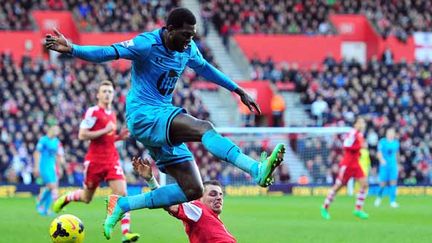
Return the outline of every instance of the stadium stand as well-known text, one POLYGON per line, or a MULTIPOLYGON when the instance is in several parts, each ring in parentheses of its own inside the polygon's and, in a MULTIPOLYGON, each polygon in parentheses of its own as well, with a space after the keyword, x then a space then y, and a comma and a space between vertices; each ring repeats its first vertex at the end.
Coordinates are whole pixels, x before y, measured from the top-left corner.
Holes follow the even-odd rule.
MULTIPOLYGON (((298 70, 295 66, 291 67, 285 63, 275 64, 270 60, 261 61, 256 59, 251 61, 255 73, 260 73, 259 79, 263 78, 277 82, 291 82, 295 84, 295 90, 301 94, 303 104, 310 108, 309 112, 312 118, 316 120, 316 125, 331 126, 337 126, 349 124, 358 114, 367 117, 369 130, 365 133, 371 154, 373 167, 377 168, 376 148, 378 139, 384 136, 386 128, 390 126, 396 127, 401 140, 401 154, 400 158, 402 166, 400 173, 400 182, 415 178, 418 183, 428 183, 431 179, 430 171, 431 161, 430 151, 432 148, 430 130, 432 126, 432 116, 430 112, 432 99, 426 95, 431 92, 432 76, 432 65, 425 63, 415 63, 411 64, 403 63, 386 64, 386 60, 373 59, 366 65, 346 61, 338 62, 328 57, 323 63, 323 68, 314 70, 298 70)), ((331 143, 324 140, 311 139, 300 146, 303 150, 297 151, 301 155, 306 155, 303 159, 315 182, 330 182, 335 175, 339 159, 342 151, 340 138, 331 143), (322 148, 329 148, 318 152, 322 148)))
POLYGON ((211 16, 216 28, 222 36, 229 36, 237 33, 254 34, 301 34, 312 35, 319 34, 324 35, 336 33, 328 19, 329 14, 364 14, 369 20, 373 22, 380 34, 384 37, 391 35, 397 36, 399 40, 406 41, 407 37, 415 31, 425 31, 430 30, 432 23, 432 16, 430 12, 424 10, 432 7, 431 2, 426 0, 392 1, 355 0, 341 1, 334 0, 326 1, 317 1, 311 0, 293 1, 289 0, 281 1, 263 1, 251 0, 247 1, 227 0, 201 0, 203 16, 207 19, 211 16))
MULTIPOLYGON (((421 183, 432 182, 432 165, 430 135, 432 120, 430 113, 432 99, 426 95, 430 92, 432 66, 419 63, 394 63, 391 57, 384 55, 379 59, 374 57, 365 65, 345 60, 337 61, 330 56, 326 59, 322 68, 314 67, 309 70, 300 69, 296 63, 275 62, 271 57, 265 60, 254 58, 250 60, 253 79, 292 85, 293 89, 302 95, 303 104, 307 105, 311 116, 319 126, 342 125, 359 114, 367 116, 369 128, 366 136, 371 152, 373 167, 370 174, 376 173, 376 146, 378 138, 383 136, 385 126, 398 126, 402 144, 400 183, 421 183)), ((0 152, 2 156, 0 167, 0 180, 23 180, 23 175, 13 175, 17 172, 31 174, 31 156, 37 139, 41 133, 44 119, 60 123, 64 134, 77 134, 78 123, 86 104, 95 102, 87 99, 94 85, 84 85, 87 80, 97 81, 103 78, 112 78, 118 82, 116 90, 119 95, 116 110, 122 114, 128 74, 105 66, 66 61, 56 64, 26 57, 20 63, 14 62, 8 53, 2 53, 0 63, 1 67, 0 86, 2 94, 0 101, 2 108, 0 152)), ((359 0, 339 1, 335 0, 321 1, 306 0, 300 1, 275 1, 201 0, 201 11, 205 28, 211 21, 222 36, 227 38, 235 33, 250 34, 286 34, 331 35, 337 34, 328 19, 329 15, 335 13, 364 14, 374 25, 382 37, 395 36, 402 42, 415 31, 431 30, 432 24, 431 12, 423 10, 431 8, 431 2, 425 0, 395 1, 393 5, 385 1, 359 0)), ((89 4, 76 0, 22 1, 6 0, 0 7, 0 30, 36 30, 35 25, 29 14, 33 9, 48 10, 59 10, 72 9, 77 25, 81 31, 102 32, 139 32, 163 26, 163 18, 170 9, 179 5, 180 1, 93 1, 89 4)), ((332 182, 341 151, 341 141, 338 137, 331 142, 315 138, 307 139, 295 148, 312 176, 312 182, 332 182)), ((199 145, 191 144, 204 178, 216 178, 226 182, 245 175, 228 167, 222 167, 199 145)), ((193 82, 200 79, 191 70, 187 70, 174 99, 175 104, 187 106, 188 111, 200 118, 208 118, 209 114, 195 93, 181 87, 191 87, 193 82)), ((63 135, 62 140, 72 162, 81 162, 86 147, 74 137, 63 135)), ((213 55, 207 46, 205 34, 195 40, 206 59, 214 64, 213 55)), ((135 155, 142 148, 129 142, 121 151, 123 159, 135 155)), ((259 157, 258 152, 266 146, 246 143, 242 145, 255 157, 259 157)), ((80 163, 72 163, 67 174, 79 176, 80 163)), ((289 181, 289 174, 284 167, 278 175, 278 181, 289 181)))

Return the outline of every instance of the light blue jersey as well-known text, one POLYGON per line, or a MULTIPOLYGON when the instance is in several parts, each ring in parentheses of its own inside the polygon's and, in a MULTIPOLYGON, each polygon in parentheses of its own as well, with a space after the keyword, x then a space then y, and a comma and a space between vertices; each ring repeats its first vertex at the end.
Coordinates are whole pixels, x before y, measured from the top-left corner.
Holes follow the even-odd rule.
MULTIPOLYGON (((199 51, 194 41, 192 41, 187 49, 183 52, 170 51, 164 46, 162 37, 163 29, 158 29, 151 32, 142 33, 131 40, 112 45, 117 51, 120 58, 132 60, 132 65, 131 78, 132 84, 128 94, 126 111, 128 115, 144 105, 157 106, 167 106, 171 105, 172 99, 172 95, 178 79, 181 75, 185 68, 187 66, 193 69, 199 69, 208 64, 199 51)), ((226 82, 226 88, 233 91, 237 86, 234 82, 226 82)))
POLYGON ((379 170, 379 178, 381 182, 393 181, 397 180, 398 174, 397 153, 398 155, 399 149, 399 141, 397 140, 388 140, 385 138, 381 138, 378 144, 378 151, 382 154, 383 158, 386 161, 385 165, 380 165, 379 170))
POLYGON ((395 139, 393 140, 388 140, 385 138, 381 138, 378 144, 378 150, 382 155, 384 159, 386 162, 386 166, 393 167, 397 167, 397 155, 399 151, 399 141, 395 139))
POLYGON ((39 140, 35 149, 40 152, 40 157, 39 168, 40 174, 45 184, 46 183, 53 183, 57 181, 56 172, 56 157, 60 152, 61 145, 58 138, 50 138, 47 136, 42 136, 39 140))
POLYGON ((192 155, 185 144, 173 144, 169 137, 169 129, 174 118, 180 113, 185 113, 184 108, 172 106, 172 97, 177 81, 187 66, 193 69, 201 76, 231 91, 235 90, 239 86, 210 64, 203 58, 194 41, 190 43, 188 48, 183 52, 172 51, 166 48, 163 39, 164 28, 142 33, 130 40, 108 46, 86 46, 72 45, 72 55, 91 62, 103 62, 121 58, 132 60, 131 85, 126 102, 126 118, 128 128, 132 136, 145 145, 161 170, 168 165, 193 160, 192 155))

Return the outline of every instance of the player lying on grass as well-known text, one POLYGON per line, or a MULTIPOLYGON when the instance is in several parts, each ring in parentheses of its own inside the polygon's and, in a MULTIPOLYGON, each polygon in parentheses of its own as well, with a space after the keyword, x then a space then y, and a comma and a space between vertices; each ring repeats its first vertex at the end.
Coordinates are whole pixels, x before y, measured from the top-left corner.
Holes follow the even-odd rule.
MULTIPOLYGON (((204 188, 204 192, 202 197, 193 201, 171 206, 166 209, 171 215, 183 221, 186 233, 188 235, 190 243, 205 243, 222 242, 227 243, 236 242, 235 238, 227 231, 219 216, 222 212, 223 204, 223 196, 224 196, 221 184, 215 180, 203 182, 204 188)), ((158 183, 152 173, 149 161, 147 159, 133 158, 133 166, 135 171, 146 180, 150 188, 153 190, 159 187, 158 183)))
POLYGON ((201 76, 237 94, 242 102, 253 112, 261 113, 258 104, 240 86, 210 64, 204 59, 193 39, 196 33, 196 19, 192 12, 185 8, 176 8, 170 12, 167 18, 165 27, 149 32, 142 33, 130 40, 107 46, 83 46, 72 44, 59 32, 55 31, 56 35, 47 35, 45 44, 48 49, 71 55, 92 62, 102 62, 115 60, 120 58, 132 60, 131 85, 126 102, 126 118, 129 130, 132 136, 145 145, 161 171, 166 172, 174 178, 177 183, 160 187, 150 192, 128 197, 109 196, 107 215, 104 225, 105 238, 110 239, 113 228, 124 212, 145 208, 162 208, 202 198, 203 192, 203 185, 199 171, 192 154, 186 146, 185 142, 201 142, 207 150, 220 159, 228 162, 250 174, 257 184, 263 187, 269 186, 273 180, 272 173, 282 161, 285 149, 283 144, 278 144, 269 156, 261 161, 257 161, 243 153, 232 141, 218 133, 211 122, 198 119, 186 113, 185 109, 173 106, 172 97, 177 81, 187 65, 193 69, 201 76))
POLYGON ((363 133, 366 127, 366 123, 364 119, 358 116, 354 124, 354 128, 346 136, 343 143, 344 155, 339 165, 338 175, 334 185, 329 191, 327 196, 321 209, 321 216, 325 219, 330 219, 330 215, 328 211, 329 207, 338 191, 353 177, 357 180, 360 186, 360 190, 357 196, 355 207, 353 214, 358 217, 364 219, 368 219, 368 214, 363 211, 364 200, 366 199, 368 185, 366 177, 360 165, 359 158, 360 160, 360 151, 364 144, 363 133))

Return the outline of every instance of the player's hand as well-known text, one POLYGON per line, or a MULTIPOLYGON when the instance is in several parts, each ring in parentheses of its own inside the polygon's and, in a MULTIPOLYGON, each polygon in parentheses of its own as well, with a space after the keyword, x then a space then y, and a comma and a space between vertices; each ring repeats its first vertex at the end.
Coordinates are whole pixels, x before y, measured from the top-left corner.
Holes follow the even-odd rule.
POLYGON ((244 104, 248 107, 250 111, 254 112, 259 115, 261 114, 261 111, 259 106, 252 97, 245 92, 242 88, 238 87, 234 92, 238 94, 239 95, 242 102, 244 104))
POLYGON ((153 176, 153 175, 150 163, 148 159, 143 159, 140 157, 133 157, 132 160, 133 167, 135 171, 147 181, 151 179, 153 176))
POLYGON ((34 178, 38 178, 40 175, 39 170, 38 169, 34 169, 33 172, 33 174, 34 178))
POLYGON ((128 138, 130 134, 127 128, 122 128, 118 135, 118 140, 124 140, 128 138))
POLYGON ((46 35, 45 40, 45 47, 49 50, 53 50, 62 53, 71 53, 72 51, 72 47, 71 43, 67 40, 63 34, 59 32, 55 27, 52 31, 56 34, 55 35, 49 34, 46 35))
POLYGON ((110 121, 106 126, 105 128, 105 132, 108 133, 112 132, 115 128, 115 127, 114 123, 110 121))

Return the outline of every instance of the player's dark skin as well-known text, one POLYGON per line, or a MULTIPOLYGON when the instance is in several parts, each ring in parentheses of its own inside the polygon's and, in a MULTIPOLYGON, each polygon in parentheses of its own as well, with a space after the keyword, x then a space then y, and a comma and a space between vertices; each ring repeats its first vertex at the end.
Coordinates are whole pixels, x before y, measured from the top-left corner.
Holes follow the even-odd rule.
MULTIPOLYGON (((209 130, 214 128, 213 124, 208 121, 198 119, 188 114, 181 113, 172 120, 169 132, 170 140, 175 144, 186 142, 201 142, 202 136, 209 130)), ((203 187, 200 174, 196 164, 192 161, 188 162, 171 165, 166 167, 168 173, 175 178, 189 200, 194 200, 200 198, 203 192, 203 187)), ((184 51, 184 46, 190 43, 196 33, 195 25, 184 24, 182 28, 176 29, 171 26, 167 26, 167 31, 164 32, 164 43, 169 50, 184 51)), ((261 114, 261 111, 258 104, 240 87, 233 91, 240 96, 242 102, 252 111, 261 114)))
MULTIPOLYGON (((181 113, 172 120, 169 132, 170 139, 173 144, 177 144, 185 142, 201 142, 202 136, 209 130, 214 128, 213 124, 208 121, 198 119, 188 114, 181 113)), ((170 165, 165 167, 167 173, 174 177, 184 192, 188 200, 194 200, 200 198, 203 193, 203 186, 200 174, 196 164, 193 160, 188 162, 170 165)), ((182 52, 186 50, 196 33, 196 25, 185 24, 180 28, 175 28, 171 25, 167 26, 166 30, 163 34, 163 44, 168 50, 182 52)), ((58 30, 54 29, 55 35, 47 35, 45 41, 45 48, 63 53, 71 53, 72 49, 70 44, 62 34, 58 30)), ((262 113, 257 103, 240 87, 233 91, 239 96, 242 102, 252 111, 258 114, 262 113)))

